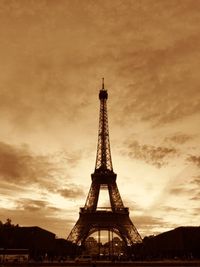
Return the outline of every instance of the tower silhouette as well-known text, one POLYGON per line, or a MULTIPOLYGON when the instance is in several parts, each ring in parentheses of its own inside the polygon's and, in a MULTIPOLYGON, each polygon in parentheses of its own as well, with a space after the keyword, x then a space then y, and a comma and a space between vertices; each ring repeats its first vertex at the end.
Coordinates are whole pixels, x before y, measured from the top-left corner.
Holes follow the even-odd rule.
POLYGON ((80 209, 79 218, 69 235, 67 239, 77 244, 83 244, 87 237, 96 231, 107 230, 115 233, 122 238, 126 245, 130 245, 141 242, 142 240, 136 228, 133 224, 129 216, 129 209, 125 207, 121 198, 116 182, 117 175, 114 173, 112 164, 110 147, 108 123, 107 104, 108 95, 107 91, 104 87, 104 78, 102 81, 102 88, 99 92, 100 108, 98 140, 96 161, 94 173, 91 174, 92 182, 84 207, 80 209), (98 205, 99 194, 101 190, 108 190, 110 203, 110 209, 104 208, 98 210, 98 205))

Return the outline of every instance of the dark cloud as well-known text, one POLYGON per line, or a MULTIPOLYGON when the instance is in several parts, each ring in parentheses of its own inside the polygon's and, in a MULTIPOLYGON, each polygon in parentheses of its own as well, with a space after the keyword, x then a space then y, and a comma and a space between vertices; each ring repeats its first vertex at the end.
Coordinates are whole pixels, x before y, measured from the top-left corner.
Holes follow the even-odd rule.
POLYGON ((200 44, 199 32, 194 34, 196 35, 186 37, 184 36, 179 40, 174 40, 175 42, 168 47, 161 49, 159 47, 154 49, 148 48, 133 51, 126 55, 124 55, 125 60, 124 61, 125 66, 119 71, 119 75, 123 75, 126 79, 130 79, 129 75, 132 74, 132 83, 127 84, 124 92, 120 93, 121 97, 118 101, 124 100, 126 104, 122 106, 118 105, 129 120, 134 116, 135 119, 151 122, 152 125, 157 126, 163 124, 170 123, 185 117, 195 114, 199 114, 200 108, 200 93, 199 89, 200 83, 198 72, 199 63, 197 59, 199 56, 199 52, 198 48, 200 44))
POLYGON ((174 156, 177 152, 175 148, 171 148, 163 147, 158 146, 158 147, 150 145, 140 145, 138 141, 134 141, 129 144, 128 145, 128 154, 129 156, 139 160, 142 160, 149 164, 151 164, 159 168, 167 164, 168 162, 167 163, 168 158, 174 156))
POLYGON ((187 159, 187 161, 194 163, 196 166, 200 167, 200 156, 190 155, 187 159))
POLYGON ((32 15, 39 11, 44 10, 42 9, 46 6, 46 2, 45 0, 41 0, 41 1, 34 3, 34 1, 30 1, 28 4, 26 1, 23 1, 23 3, 20 3, 16 1, 10 1, 7 3, 6 3, 3 1, 0 2, 0 8, 1 12, 6 12, 4 13, 11 14, 13 13, 16 17, 20 16, 25 13, 27 15, 32 15))
MULTIPOLYGON (((66 164, 66 169, 72 168, 76 166, 81 158, 80 153, 76 154, 77 153, 58 152, 53 155, 49 155, 43 156, 33 154, 28 148, 27 146, 14 146, 1 142, 0 143, 0 174, 2 186, 1 188, 1 192, 8 193, 10 194, 9 191, 23 191, 24 184, 25 185, 29 186, 36 183, 39 187, 44 188, 49 191, 56 193, 59 188, 59 184, 56 178, 60 174, 64 174, 66 180, 70 179, 63 168, 59 163, 66 164)), ((61 194, 67 196, 67 190, 71 197, 75 193, 75 197, 84 193, 74 185, 69 185, 68 189, 59 190, 61 194)))
POLYGON ((119 1, 112 2, 88 1, 87 3, 62 1, 57 3, 41 1, 41 4, 30 2, 24 3, 12 2, 16 4, 2 4, 1 8, 3 13, 9 12, 10 17, 7 22, 7 16, 2 17, 2 25, 6 22, 7 27, 1 29, 2 40, 8 40, 1 50, 6 62, 11 62, 7 69, 8 77, 12 76, 11 80, 2 81, 2 97, 1 108, 6 115, 9 109, 9 116, 13 124, 17 127, 32 127, 36 121, 42 128, 47 124, 55 124, 57 120, 76 120, 87 105, 90 94, 84 94, 85 85, 91 75, 90 68, 94 70, 92 74, 100 72, 98 66, 109 68, 108 77, 125 77, 127 82, 128 86, 124 111, 131 110, 130 114, 140 114, 140 118, 144 120, 154 119, 158 122, 177 119, 180 113, 187 115, 198 109, 198 89, 199 80, 190 65, 198 52, 199 43, 198 32, 194 36, 193 28, 198 29, 197 25, 199 20, 195 8, 197 4, 193 1, 193 6, 185 2, 180 6, 177 2, 172 5, 156 1, 136 3, 119 1), (185 31, 185 22, 190 30, 191 23, 192 31, 185 31), (183 99, 191 92, 191 98, 183 99), (13 57, 17 63, 13 66, 13 57), (15 24, 15 30, 11 30, 15 24), (25 47, 21 51, 19 47, 25 47), (16 17, 21 17, 17 21, 16 17), (173 89, 178 87, 178 91, 173 89))
POLYGON ((172 187, 169 191, 170 194, 175 195, 185 195, 190 196, 195 194, 196 190, 196 189, 193 188, 193 189, 187 187, 187 184, 181 184, 175 187, 172 187))
POLYGON ((177 133, 173 135, 165 138, 164 141, 165 142, 166 142, 170 141, 180 145, 185 143, 193 138, 191 135, 189 135, 181 133, 177 133))
POLYGON ((199 176, 195 176, 193 180, 192 179, 191 183, 199 186, 200 184, 200 174, 199 176))
POLYGON ((17 207, 16 209, 23 210, 26 212, 28 211, 29 212, 41 211, 45 211, 48 205, 48 202, 47 201, 37 200, 21 198, 22 199, 20 199, 16 201, 17 207))
POLYGON ((85 196, 85 194, 81 187, 77 185, 73 184, 68 184, 66 187, 58 190, 56 191, 64 197, 70 199, 74 199, 81 198, 85 196))
POLYGON ((48 204, 48 201, 32 199, 25 198, 21 198, 18 200, 16 200, 16 205, 17 205, 16 209, 20 210, 24 210, 26 212, 44 212, 45 215, 51 214, 51 215, 55 212, 60 211, 61 209, 51 206, 49 202, 48 204))
POLYGON ((169 192, 169 193, 173 195, 178 195, 186 193, 188 191, 185 187, 179 186, 181 187, 171 188, 169 192))
POLYGON ((33 183, 37 182, 42 178, 48 177, 51 178, 51 174, 53 167, 48 160, 48 158, 44 156, 37 156, 31 153, 27 147, 25 146, 16 147, 2 142, 0 142, 0 173, 1 179, 9 182, 18 184, 19 183, 33 183))
POLYGON ((1 2, 0 11, 2 14, 0 22, 4 27, 0 29, 0 33, 5 42, 1 42, 0 47, 0 51, 8 51, 1 53, 2 65, 5 65, 3 77, 0 76, 1 83, 0 90, 0 112, 7 121, 15 130, 32 131, 50 128, 55 130, 58 126, 61 129, 63 120, 68 123, 76 121, 88 105, 88 94, 86 95, 84 91, 85 87, 86 78, 74 74, 73 72, 81 62, 85 60, 85 52, 80 49, 75 49, 81 44, 77 41, 77 37, 80 37, 78 27, 73 22, 72 9, 80 18, 81 12, 79 9, 75 9, 76 5, 70 3, 55 4, 44 1, 41 4, 30 1, 26 3, 18 2, 14 0, 7 4, 1 2), (64 26, 72 22, 69 28, 64 26), (10 17, 8 20, 7 11, 10 17), (69 19, 69 23, 65 22, 69 19), (80 56, 77 55, 80 51, 80 56), (61 26, 55 25, 57 23, 61 26))

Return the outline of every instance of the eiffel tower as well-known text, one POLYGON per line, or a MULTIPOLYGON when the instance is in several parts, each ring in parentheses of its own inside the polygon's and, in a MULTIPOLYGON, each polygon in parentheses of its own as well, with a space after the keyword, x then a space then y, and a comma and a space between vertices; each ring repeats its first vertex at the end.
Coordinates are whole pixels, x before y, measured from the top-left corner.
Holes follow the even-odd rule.
POLYGON ((92 182, 84 207, 80 209, 79 218, 68 237, 67 240, 80 245, 84 243, 87 237, 88 237, 95 232, 103 230, 117 234, 124 241, 126 245, 130 245, 142 242, 142 240, 136 228, 133 224, 129 216, 129 209, 125 207, 121 198, 116 182, 117 175, 114 173, 112 164, 110 147, 108 123, 107 104, 108 95, 107 91, 104 87, 104 79, 102 79, 102 88, 99 92, 100 108, 98 140, 96 161, 94 173, 91 174, 92 182), (98 202, 100 190, 104 190, 108 190, 110 202, 110 210, 106 209, 98 209, 98 202))

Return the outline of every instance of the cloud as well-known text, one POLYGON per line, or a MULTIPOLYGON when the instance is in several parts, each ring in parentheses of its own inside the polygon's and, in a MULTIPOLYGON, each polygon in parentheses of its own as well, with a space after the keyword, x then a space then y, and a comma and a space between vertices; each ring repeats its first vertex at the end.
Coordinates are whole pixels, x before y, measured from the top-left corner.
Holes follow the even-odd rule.
POLYGON ((165 138, 164 141, 165 142, 171 141, 177 144, 181 145, 192 139, 193 137, 190 135, 185 134, 181 133, 178 133, 174 134, 171 136, 165 138))
POLYGON ((26 191, 27 188, 25 187, 23 183, 11 183, 8 181, 9 182, 2 180, 4 179, 1 179, 1 183, 0 194, 7 196, 13 196, 13 192, 15 192, 15 194, 18 194, 20 192, 26 191))
POLYGON ((162 147, 158 146, 158 147, 150 145, 140 145, 138 141, 134 141, 128 144, 128 150, 127 155, 128 153, 129 157, 144 161, 149 164, 151 164, 159 168, 167 164, 168 163, 167 161, 169 157, 173 157, 177 152, 175 148, 162 147))
POLYGON ((169 189, 169 194, 172 195, 178 196, 179 195, 190 197, 194 195, 195 195, 198 190, 199 189, 195 187, 191 187, 187 186, 189 185, 189 180, 187 185, 187 183, 178 185, 174 187, 171 187, 170 191, 169 189))
MULTIPOLYGON (((29 130, 35 127, 40 129, 47 128, 55 129, 63 127, 62 121, 76 122, 91 100, 91 94, 84 91, 86 82, 96 78, 104 69, 109 67, 108 75, 111 80, 117 76, 119 84, 123 84, 124 92, 120 91, 120 104, 116 106, 126 112, 127 117, 138 115, 138 120, 151 121, 154 125, 158 123, 176 120, 180 114, 187 115, 198 109, 198 97, 199 79, 194 71, 197 64, 195 60, 199 45, 199 34, 193 32, 197 24, 194 18, 195 8, 185 8, 186 4, 180 5, 176 3, 171 5, 157 1, 153 4, 145 3, 133 5, 131 1, 125 3, 121 1, 105 3, 98 2, 85 4, 54 3, 45 3, 39 4, 31 3, 10 5, 2 4, 5 10, 13 15, 20 12, 21 23, 12 19, 2 31, 3 39, 8 40, 8 44, 13 44, 13 33, 11 29, 14 23, 18 36, 13 45, 3 46, 1 58, 6 55, 5 61, 10 62, 6 74, 13 79, 2 80, 1 111, 14 126, 23 130, 29 130), (185 31, 185 16, 189 30, 185 31), (13 67, 13 57, 17 63, 13 67), (69 28, 65 27, 67 18, 69 28), (21 51, 19 47, 26 47, 21 51), (190 98, 183 99, 190 94, 190 98), (152 17, 152 12, 157 15, 152 17), (87 71, 92 68, 93 72, 87 71)), ((86 90, 93 90, 91 83, 86 90)), ((3 18, 1 23, 5 25, 3 18)))
POLYGON ((123 113, 127 115, 126 117, 130 120, 133 116, 142 121, 151 123, 152 125, 157 126, 173 122, 195 114, 199 114, 200 108, 200 90, 199 92, 200 81, 198 73, 199 63, 199 52, 198 48, 200 44, 199 32, 194 34, 195 35, 181 36, 179 40, 174 39, 172 44, 161 49, 159 45, 153 49, 145 47, 144 49, 139 49, 138 47, 133 51, 125 52, 119 71, 119 75, 129 80, 129 84, 125 82, 126 90, 120 94, 121 96, 118 102, 124 101, 126 104, 121 107, 123 113), (132 75, 132 82, 130 82, 130 75, 132 75))
POLYGON ((172 212, 177 213, 179 211, 184 211, 184 209, 177 208, 177 207, 168 206, 164 206, 160 208, 162 209, 160 210, 163 210, 165 212, 172 212))
POLYGON ((43 10, 43 9, 46 5, 46 1, 43 0, 39 2, 34 3, 34 1, 31 1, 27 4, 25 1, 23 4, 18 2, 18 1, 13 0, 15 1, 11 1, 6 4, 5 2, 0 2, 0 12, 5 13, 3 12, 10 14, 10 12, 13 16, 13 14, 17 17, 22 15, 24 13, 27 15, 32 15, 38 12, 39 11, 43 10))
POLYGON ((163 224, 163 219, 161 218, 159 218, 147 215, 143 215, 139 216, 135 216, 135 218, 133 219, 135 223, 140 224, 140 226, 145 227, 143 226, 147 227, 145 226, 160 225, 162 222, 163 224))
POLYGON ((68 184, 66 188, 60 189, 60 185, 58 181, 60 179, 64 176, 66 181, 70 179, 69 172, 73 168, 78 164, 81 157, 81 153, 77 153, 73 152, 67 153, 66 151, 54 153, 53 155, 37 155, 31 152, 26 145, 18 146, 14 146, 6 143, 0 142, 0 174, 2 187, 1 188, 1 192, 7 194, 12 194, 8 191, 21 191, 25 190, 24 185, 30 186, 35 185, 48 191, 54 193, 58 192, 63 196, 72 198, 72 196, 77 197, 83 194, 82 190, 73 184, 68 184), (68 169, 68 174, 66 173, 66 169, 68 169))
MULTIPOLYGON (((200 208, 195 208, 193 209, 193 216, 199 216, 200 213, 200 208)), ((200 196, 199 197, 197 200, 199 201, 200 200, 200 196)), ((200 194, 199 194, 200 195, 200 194)))
POLYGON ((53 156, 55 160, 56 157, 64 163, 68 165, 71 168, 77 167, 80 162, 81 158, 82 160, 83 155, 83 151, 79 151, 81 150, 77 151, 69 151, 71 152, 64 151, 60 151, 56 153, 53 156))
POLYGON ((199 201, 200 199, 200 188, 199 190, 200 182, 200 175, 196 175, 198 176, 194 176, 193 180, 189 183, 194 186, 195 186, 195 189, 193 190, 193 194, 191 194, 191 196, 190 200, 197 201, 199 201))
POLYGON ((187 193, 189 192, 187 191, 191 191, 193 190, 189 190, 185 187, 180 185, 179 187, 171 188, 169 191, 170 194, 175 195, 179 195, 182 194, 180 195, 187 193))
MULTIPOLYGON (((195 177, 187 179, 187 182, 180 184, 170 188, 168 192, 170 197, 183 197, 187 202, 188 200, 195 201, 199 201, 200 197, 200 192, 199 188, 200 180, 198 176, 195 177)), ((178 207, 177 212, 183 210, 179 208, 178 207)), ((193 209, 192 207, 191 209, 193 209)))
POLYGON ((31 152, 26 145, 16 146, 11 145, 6 143, 0 142, 0 166, 1 188, 1 192, 6 194, 10 194, 10 191, 23 191, 25 185, 29 186, 36 185, 49 191, 49 192, 58 193, 67 198, 77 198, 83 196, 84 194, 83 190, 77 185, 71 183, 64 186, 59 184, 58 180, 64 176, 66 181, 71 179, 69 175, 66 172, 66 168, 70 174, 70 170, 77 166, 81 158, 81 153, 69 152, 63 151, 55 153, 52 155, 37 155, 31 152))
POLYGON ((187 159, 187 161, 191 162, 197 166, 198 167, 200 167, 200 156, 190 155, 187 159))
POLYGON ((13 146, 6 143, 0 142, 0 173, 1 179, 7 182, 18 184, 27 184, 40 183, 43 179, 47 179, 47 177, 50 181, 52 177, 52 173, 56 170, 56 166, 52 164, 47 156, 41 156, 35 155, 29 150, 27 146, 13 146))
MULTIPOLYGON (((199 201, 200 199, 200 192, 199 192, 195 194, 195 196, 190 198, 190 200, 199 201)), ((198 215, 199 215, 199 214, 198 213, 198 215)))
POLYGON ((60 209, 53 207, 49 206, 49 203, 47 201, 39 200, 30 199, 24 198, 20 198, 20 199, 16 201, 16 205, 17 205, 16 209, 23 210, 26 212, 32 212, 41 211, 45 213, 53 213, 55 211, 59 211, 60 209))
MULTIPOLYGON (((9 123, 15 131, 19 131, 35 132, 49 128, 56 130, 64 126, 63 121, 73 124, 83 113, 83 110, 88 107, 88 95, 82 89, 86 87, 83 83, 87 78, 81 77, 77 74, 77 70, 82 68, 77 68, 85 58, 85 53, 80 49, 81 44, 77 40, 79 28, 74 21, 74 17, 69 9, 72 8, 75 13, 77 8, 73 8, 74 4, 65 3, 59 4, 48 3, 45 1, 39 1, 43 3, 34 3, 34 1, 19 3, 15 0, 7 4, 1 2, 0 7, 1 16, 0 23, 5 25, 0 31, 1 36, 6 42, 0 44, 0 51, 4 72, 0 77, 1 84, 0 89, 0 110, 2 115, 0 120, 6 119, 6 127, 9 123), (64 26, 69 19, 69 28, 64 26), (84 55, 77 56, 81 50, 84 55), (7 11, 10 15, 10 19, 7 19, 7 11), (59 28, 56 23, 60 24, 59 28), (76 74, 72 72, 76 70, 76 74)), ((77 19, 79 14, 81 15, 81 10, 77 9, 77 19)), ((81 24, 84 30, 85 27, 81 24)))
POLYGON ((81 198, 86 195, 85 194, 81 187, 80 186, 73 184, 68 184, 67 187, 65 187, 56 191, 62 196, 69 199, 74 199, 81 198))
POLYGON ((200 174, 199 176, 195 176, 193 180, 190 182, 193 184, 195 184, 199 186, 200 184, 200 174))
POLYGON ((163 224, 166 224, 166 222, 163 218, 151 216, 149 215, 142 215, 138 216, 135 216, 132 218, 131 219, 133 223, 136 227, 138 231, 143 237, 146 235, 153 234, 157 234, 161 232, 161 227, 162 229, 163 224))

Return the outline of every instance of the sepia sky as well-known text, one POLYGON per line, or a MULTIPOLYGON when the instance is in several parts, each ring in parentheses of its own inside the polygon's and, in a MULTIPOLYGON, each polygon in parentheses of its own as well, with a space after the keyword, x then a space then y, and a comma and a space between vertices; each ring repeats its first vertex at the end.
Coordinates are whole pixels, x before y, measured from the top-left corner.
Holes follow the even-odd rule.
POLYGON ((153 0, 58 0, 0 0, 0 195, 0 220, 4 222, 10 217, 13 223, 25 226, 39 226, 55 233, 59 237, 66 238, 78 218, 79 207, 84 206, 91 182, 91 174, 94 170, 96 154, 99 110, 98 92, 101 87, 101 78, 105 76, 105 85, 109 95, 108 104, 109 126, 112 158, 114 170, 117 174, 117 184, 125 206, 129 207, 131 219, 142 237, 162 232, 180 226, 194 225, 199 227, 200 215, 200 20, 199 12, 200 1, 192 0, 175 0, 171 1, 153 0))

